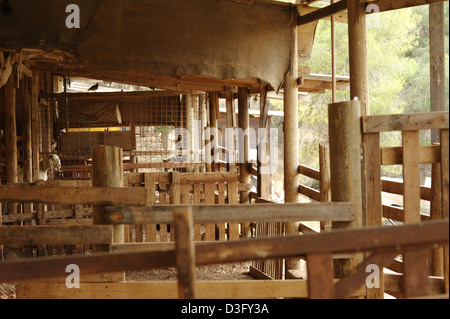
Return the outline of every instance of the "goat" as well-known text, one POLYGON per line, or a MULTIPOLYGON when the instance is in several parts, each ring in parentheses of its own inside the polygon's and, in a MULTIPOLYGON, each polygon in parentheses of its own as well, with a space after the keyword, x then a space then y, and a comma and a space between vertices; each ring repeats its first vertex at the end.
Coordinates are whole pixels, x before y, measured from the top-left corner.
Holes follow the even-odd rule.
MULTIPOLYGON (((39 168, 38 179, 41 180, 47 181, 48 179, 48 174, 55 171, 56 172, 61 172, 61 162, 57 154, 52 154, 40 160, 39 164, 39 168)), ((23 169, 21 166, 19 169, 19 183, 23 183, 23 169)))

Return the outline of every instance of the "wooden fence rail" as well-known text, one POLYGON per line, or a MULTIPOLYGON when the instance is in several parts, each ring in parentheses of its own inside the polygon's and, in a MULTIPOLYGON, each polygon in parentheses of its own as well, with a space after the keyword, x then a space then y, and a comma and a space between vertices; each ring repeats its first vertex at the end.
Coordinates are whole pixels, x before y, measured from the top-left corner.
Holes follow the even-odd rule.
MULTIPOLYGON (((358 230, 350 230, 332 231, 319 234, 297 235, 273 238, 249 239, 227 242, 201 243, 195 243, 195 265, 203 265, 273 258, 305 256, 311 263, 310 271, 312 278, 325 278, 326 280, 316 281, 308 280, 308 294, 310 298, 324 297, 328 298, 337 297, 341 298, 348 297, 366 282, 360 278, 365 272, 365 264, 369 262, 379 263, 380 268, 399 253, 419 249, 437 244, 449 243, 449 224, 448 220, 427 222, 396 227, 377 227, 358 230), (373 255, 363 264, 359 265, 354 273, 342 279, 338 284, 334 285, 331 255, 337 253, 355 253, 369 250, 373 255)), ((138 270, 165 267, 174 267, 176 263, 176 254, 173 248, 163 248, 154 250, 111 253, 100 253, 89 256, 81 256, 40 258, 31 260, 7 261, 0 263, 0 282, 13 282, 19 280, 66 276, 65 269, 68 264, 77 264, 80 268, 81 276, 98 273, 129 270, 138 270)), ((40 284, 41 297, 45 295, 45 284, 40 284)), ((422 280, 428 286, 428 274, 422 280)), ((78 297, 83 298, 83 292, 79 290, 78 297)), ((288 281, 285 286, 292 285, 292 281, 288 281)), ((19 285, 18 290, 22 289, 21 285, 28 286, 24 283, 19 285)), ((412 276, 409 271, 404 277, 412 276)), ((299 287, 303 281, 297 280, 299 287)), ((222 282, 217 282, 219 288, 222 282)), ((404 291, 409 292, 408 286, 404 291)), ((419 271, 420 276, 425 275, 419 271)), ((409 281, 405 280, 407 286, 409 281)))
MULTIPOLYGON (((386 217, 406 223, 418 223, 431 217, 421 215, 420 204, 421 199, 429 200, 433 205, 431 192, 438 193, 440 198, 434 198, 442 203, 440 212, 430 212, 442 218, 448 218, 448 181, 449 177, 448 164, 448 140, 449 116, 448 112, 438 112, 369 116, 362 117, 362 129, 363 133, 365 177, 366 225, 371 226, 377 226, 382 224, 382 218, 386 217), (425 163, 440 164, 440 177, 434 174, 433 178, 439 179, 439 184, 432 181, 433 185, 440 185, 440 189, 425 188, 420 186, 420 165, 425 163), (402 164, 403 168, 403 183, 392 182, 381 179, 381 166, 402 164), (401 131, 402 137, 402 146, 393 148, 380 148, 380 132, 401 131), (439 130, 441 145, 423 146, 419 145, 419 130, 439 130), (401 207, 390 207, 382 204, 382 191, 386 191, 404 196, 401 207)), ((424 278, 423 274, 428 274, 427 260, 429 252, 408 252, 404 254, 402 267, 405 274, 414 269, 413 275, 407 277, 410 282, 406 285, 410 290, 405 293, 411 296, 416 293, 423 294, 424 278)), ((448 294, 448 242, 440 259, 443 264, 446 290, 448 294)), ((384 286, 382 282, 379 292, 373 295, 379 298, 383 296, 384 286)))

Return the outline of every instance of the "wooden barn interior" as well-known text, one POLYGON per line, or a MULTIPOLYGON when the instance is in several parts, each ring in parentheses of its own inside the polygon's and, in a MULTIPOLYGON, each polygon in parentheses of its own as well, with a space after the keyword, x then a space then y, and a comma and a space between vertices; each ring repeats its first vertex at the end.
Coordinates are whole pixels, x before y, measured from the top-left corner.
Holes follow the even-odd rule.
MULTIPOLYGON (((289 3, 272 0, 135 0, 105 1, 80 0, 70 11, 65 1, 0 1, 0 284, 13 284, 17 298, 238 298, 382 299, 387 298, 448 298, 449 190, 449 112, 445 109, 444 60, 431 58, 431 111, 426 113, 370 115, 366 37, 366 15, 427 4, 437 14, 443 11, 443 0, 297 0, 289 3), (328 104, 329 139, 320 145, 320 171, 301 164, 299 157, 298 101, 326 91, 349 90, 350 101, 328 104), (348 24, 349 77, 316 74, 301 64, 311 57, 317 23, 323 19, 348 24), (249 280, 196 280, 196 266, 226 264, 251 261, 249 280), (177 270, 177 281, 125 281, 125 272, 172 267, 177 270), (273 195, 274 157, 282 164, 283 197, 276 201, 273 195), (403 183, 381 179, 382 165, 403 165, 403 183), (402 146, 380 147, 380 133, 401 131, 402 146), (271 128, 271 118, 282 120, 282 154, 277 153, 271 128), (67 288, 67 265, 79 266, 81 288, 67 288), (431 186, 420 183, 420 165, 432 164, 431 186), (391 193, 403 198, 400 206, 385 205, 381 193, 391 193), (419 145, 420 130, 432 130, 432 145, 419 145), (283 100, 283 111, 268 111, 268 99, 283 100), (376 284, 367 284, 368 267, 377 266, 376 284), (317 181, 317 188, 299 183, 300 174, 317 181), (420 200, 430 202, 430 215, 420 214, 420 200), (383 226, 383 217, 396 222, 394 227, 383 226), (301 266, 306 265, 307 277, 299 275, 301 266), (236 134, 240 129, 258 134, 236 134), (317 1, 328 4, 322 7, 313 6, 317 1), (13 251, 19 258, 6 258, 13 251), (317 222, 318 228, 311 227, 309 222, 317 222)), ((430 56, 444 56, 443 18, 430 19, 433 40, 430 56)))

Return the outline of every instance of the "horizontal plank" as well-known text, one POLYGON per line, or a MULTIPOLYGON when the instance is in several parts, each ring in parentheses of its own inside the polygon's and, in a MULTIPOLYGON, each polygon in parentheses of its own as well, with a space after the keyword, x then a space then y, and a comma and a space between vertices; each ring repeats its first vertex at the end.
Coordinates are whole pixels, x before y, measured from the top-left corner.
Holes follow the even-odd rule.
MULTIPOLYGON (((381 149, 381 165, 403 165, 403 147, 386 147, 381 149)), ((420 164, 436 163, 440 163, 440 145, 434 145, 432 146, 419 146, 419 160, 420 164)))
MULTIPOLYGON (((403 287, 404 275, 402 274, 388 273, 384 273, 384 281, 385 291, 390 294, 394 295, 401 298, 403 297, 403 287)), ((436 277, 428 276, 429 286, 431 290, 431 294, 444 294, 445 292, 444 283, 444 279, 441 277, 436 277)))
POLYGON ((163 97, 176 96, 182 94, 181 92, 171 91, 135 91, 131 92, 106 92, 84 93, 51 93, 41 92, 39 96, 44 99, 54 99, 63 100, 67 98, 71 100, 79 99, 92 100, 113 100, 136 99, 142 99, 158 97, 163 97))
MULTIPOLYGON (((391 219, 397 221, 402 222, 406 221, 405 220, 404 210, 400 208, 384 205, 382 207, 383 213, 383 217, 391 219)), ((431 219, 429 215, 420 214, 422 222, 423 221, 429 220, 431 219)))
POLYGON ((138 206, 125 207, 127 206, 106 206, 107 221, 112 224, 146 224, 171 223, 173 218, 172 210, 179 209, 188 206, 192 208, 195 223, 218 223, 223 222, 234 223, 257 222, 266 222, 275 221, 279 222, 298 221, 338 221, 349 222, 355 220, 355 204, 351 203, 299 203, 269 204, 265 204, 203 205, 138 206))
POLYGON ((43 186, 0 186, 0 201, 15 202, 49 203, 60 204, 107 204, 142 205, 146 203, 147 195, 147 188, 133 188, 89 187, 65 187, 43 186))
POLYGON ((309 23, 323 19, 332 15, 334 15, 347 9, 347 0, 342 0, 338 2, 319 9, 316 11, 314 11, 305 15, 301 15, 298 19, 298 20, 297 24, 301 26, 309 23))
POLYGON ((96 225, 74 226, 54 226, 41 225, 37 226, 8 226, 0 227, 0 245, 34 245, 57 244, 65 245, 66 244, 80 244, 84 243, 95 244, 111 244, 113 236, 113 228, 109 225, 96 225))
POLYGON ((37 180, 35 184, 37 186, 43 186, 64 187, 91 187, 92 185, 92 181, 90 180, 49 180, 45 181, 41 180, 37 180))
MULTIPOLYGON (((139 282, 93 283, 81 283, 79 289, 67 289, 65 283, 22 283, 17 285, 16 291, 17 299, 58 299, 62 298, 79 299, 173 299, 178 298, 177 281, 144 281, 139 282)), ((303 298, 308 297, 308 282, 305 280, 232 280, 228 281, 197 281, 195 284, 198 299, 238 299, 261 298, 303 298)), ((364 295, 364 289, 360 289, 355 295, 364 295)))
MULTIPOLYGON (((399 195, 403 195, 404 190, 404 186, 402 182, 398 182, 385 179, 382 178, 382 191, 388 193, 396 194, 399 195)), ((425 200, 430 201, 431 199, 431 188, 423 186, 420 186, 420 196, 422 200, 425 200)))
POLYGON ((225 172, 206 172, 202 173, 180 173, 180 184, 188 184, 209 183, 219 183, 237 181, 238 177, 237 173, 225 172))
MULTIPOLYGON (((237 173, 223 172, 205 172, 203 173, 180 173, 180 184, 190 184, 213 183, 220 183, 236 181, 239 179, 237 173)), ((155 182, 162 183, 171 183, 171 172, 161 172, 157 173, 127 173, 124 175, 128 176, 128 184, 135 184, 144 183, 145 174, 151 174, 155 176, 155 182)))
MULTIPOLYGON (((225 242, 195 243, 196 265, 202 265, 280 258, 288 258, 302 256, 312 253, 330 252, 334 254, 359 252, 374 250, 388 250, 401 252, 403 249, 418 246, 448 243, 449 235, 449 219, 441 221, 436 221, 392 227, 375 227, 366 229, 333 231, 316 234, 293 235, 282 237, 251 239, 247 239, 225 242)), ((109 253, 100 253, 89 256, 75 256, 28 259, 17 261, 13 260, 0 263, 0 282, 12 282, 26 279, 67 276, 64 268, 69 264, 76 264, 80 267, 81 275, 108 272, 169 267, 175 267, 175 250, 170 248, 162 248, 158 250, 109 253)))
POLYGON ((449 114, 448 110, 443 112, 434 112, 420 113, 404 114, 382 115, 363 116, 362 119, 363 133, 371 133, 393 131, 440 129, 449 128, 449 114))
POLYGON ((313 179, 320 180, 320 171, 309 167, 304 165, 299 165, 298 172, 298 173, 306 176, 313 179))
POLYGON ((3 224, 8 223, 24 221, 28 221, 36 219, 36 213, 25 213, 23 214, 13 214, 3 215, 2 218, 2 222, 3 224))
POLYGON ((299 185, 298 189, 299 193, 312 199, 319 202, 321 201, 321 197, 320 192, 310 187, 303 185, 299 185))
POLYGON ((202 167, 206 165, 205 163, 197 163, 175 162, 165 162, 163 163, 134 163, 136 164, 130 163, 124 163, 123 165, 123 169, 125 170, 129 170, 143 168, 177 168, 198 167, 202 167))

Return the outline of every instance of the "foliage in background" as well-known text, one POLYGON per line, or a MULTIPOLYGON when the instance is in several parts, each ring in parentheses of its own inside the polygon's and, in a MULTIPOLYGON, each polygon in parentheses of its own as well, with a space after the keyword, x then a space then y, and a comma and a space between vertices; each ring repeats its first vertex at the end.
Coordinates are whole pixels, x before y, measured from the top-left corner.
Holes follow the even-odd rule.
MULTIPOLYGON (((370 15, 367 18, 367 37, 370 103, 371 115, 384 114, 426 112, 430 111, 430 92, 429 37, 428 6, 410 8, 370 15)), ((305 165, 318 168, 318 143, 328 140, 327 108, 331 100, 331 92, 327 90, 326 94, 311 94, 311 102, 301 102, 299 106, 300 162, 305 165)), ((317 28, 312 57, 305 65, 311 67, 312 73, 331 74, 331 40, 330 23, 326 21, 320 21, 317 28)), ((349 76, 348 37, 347 24, 336 23, 336 75, 349 76)), ((448 110, 449 62, 448 48, 449 30, 449 5, 445 2, 446 58, 446 90, 447 98, 446 107, 448 110)), ((401 135, 396 133, 382 134, 381 146, 401 146, 401 135)), ((394 177, 401 176, 401 167, 385 167, 384 174, 394 177)), ((349 100, 349 92, 337 91, 337 102, 349 100)), ((421 144, 429 144, 430 132, 422 132, 421 137, 421 144)), ((275 109, 282 109, 282 102, 273 102, 275 109)))

